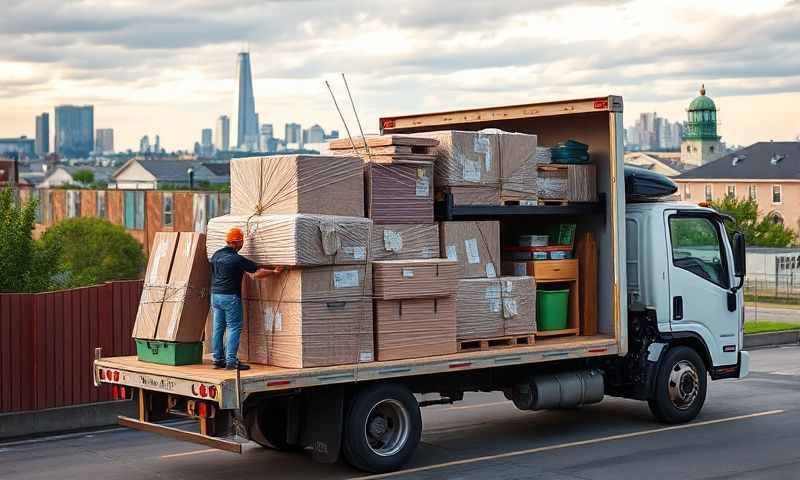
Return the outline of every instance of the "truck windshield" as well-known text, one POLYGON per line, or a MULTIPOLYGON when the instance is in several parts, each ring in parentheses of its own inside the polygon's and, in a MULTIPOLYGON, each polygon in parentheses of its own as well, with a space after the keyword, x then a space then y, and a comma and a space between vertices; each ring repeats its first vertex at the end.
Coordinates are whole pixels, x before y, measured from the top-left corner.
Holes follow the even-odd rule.
POLYGON ((728 288, 729 281, 727 267, 718 228, 710 219, 703 217, 670 216, 669 221, 672 249, 672 261, 676 267, 686 270, 707 280, 723 288, 728 288))

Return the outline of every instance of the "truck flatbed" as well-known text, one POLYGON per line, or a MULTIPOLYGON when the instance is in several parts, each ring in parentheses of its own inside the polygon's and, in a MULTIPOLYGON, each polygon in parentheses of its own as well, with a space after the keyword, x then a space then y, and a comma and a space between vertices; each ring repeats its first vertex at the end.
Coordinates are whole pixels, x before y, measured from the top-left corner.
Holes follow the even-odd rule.
POLYGON ((238 408, 239 401, 254 393, 342 383, 351 383, 381 379, 451 372, 579 358, 613 355, 620 353, 617 340, 607 335, 537 338, 535 345, 476 351, 401 360, 309 368, 286 368, 253 364, 250 370, 239 372, 238 381, 236 371, 212 368, 210 358, 205 358, 203 364, 179 366, 161 365, 139 361, 136 356, 101 358, 94 361, 94 376, 103 382, 215 401, 224 409, 238 408), (210 386, 214 386, 215 396, 201 395, 200 385, 205 385, 203 391, 208 392, 210 386))

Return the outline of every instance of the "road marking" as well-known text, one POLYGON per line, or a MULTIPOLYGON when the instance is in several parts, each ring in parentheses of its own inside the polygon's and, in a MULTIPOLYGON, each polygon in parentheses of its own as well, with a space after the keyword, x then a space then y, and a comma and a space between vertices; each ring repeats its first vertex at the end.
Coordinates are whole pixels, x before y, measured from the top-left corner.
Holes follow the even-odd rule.
POLYGON ((164 455, 160 456, 160 458, 164 459, 195 455, 199 454, 203 454, 215 452, 221 452, 217 449, 202 449, 204 450, 199 450, 180 453, 164 455))
POLYGON ((784 410, 772 410, 757 413, 672 426, 608 436, 585 440, 533 448, 529 449, 454 461, 408 469, 382 474, 358 477, 354 477, 350 480, 366 480, 387 478, 402 475, 444 468, 512 457, 593 444, 654 434, 663 432, 686 429, 703 426, 729 422, 784 413, 784 410))
POLYGON ((463 410, 470 409, 487 407, 492 406, 505 405, 509 405, 512 403, 509 401, 502 401, 500 402, 494 402, 481 404, 461 406, 455 406, 449 407, 445 409, 446 411, 455 410, 463 410))

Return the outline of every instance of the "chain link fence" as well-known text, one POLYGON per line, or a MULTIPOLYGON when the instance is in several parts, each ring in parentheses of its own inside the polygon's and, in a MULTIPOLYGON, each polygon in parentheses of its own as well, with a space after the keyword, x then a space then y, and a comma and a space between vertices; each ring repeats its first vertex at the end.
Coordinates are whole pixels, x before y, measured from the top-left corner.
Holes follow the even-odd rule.
POLYGON ((764 321, 800 323, 800 271, 791 271, 787 273, 765 274, 747 274, 744 285, 744 291, 746 306, 746 321, 764 321))

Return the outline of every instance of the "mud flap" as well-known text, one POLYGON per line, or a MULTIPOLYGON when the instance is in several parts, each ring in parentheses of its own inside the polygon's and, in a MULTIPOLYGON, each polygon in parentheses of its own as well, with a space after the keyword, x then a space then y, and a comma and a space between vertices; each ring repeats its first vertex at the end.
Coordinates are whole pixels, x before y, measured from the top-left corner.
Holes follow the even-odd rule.
POLYGON ((311 446, 313 450, 313 460, 322 463, 334 463, 338 460, 340 451, 344 413, 344 386, 329 386, 321 388, 316 388, 306 397, 305 412, 302 436, 302 444, 311 446))

